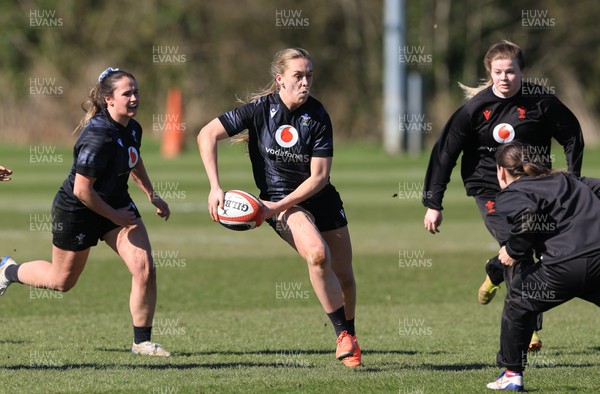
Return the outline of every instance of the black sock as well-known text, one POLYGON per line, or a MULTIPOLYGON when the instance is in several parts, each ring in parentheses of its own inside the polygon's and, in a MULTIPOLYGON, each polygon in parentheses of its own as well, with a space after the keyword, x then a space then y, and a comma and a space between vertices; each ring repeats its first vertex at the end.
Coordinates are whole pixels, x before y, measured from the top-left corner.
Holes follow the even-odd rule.
POLYGON ((356 336, 355 331, 355 327, 354 323, 355 319, 354 318, 350 320, 346 320, 347 328, 348 333, 353 336, 356 336))
POLYGON ((489 259, 486 263, 486 272, 490 279, 493 285, 497 286, 501 284, 504 280, 504 266, 499 260, 498 256, 494 256, 493 258, 489 259))
POLYGON ((147 341, 150 341, 151 335, 152 327, 138 327, 134 326, 133 328, 134 334, 134 343, 137 344, 147 341))
POLYGON ((6 267, 5 274, 6 278, 12 283, 22 283, 18 278, 18 270, 20 266, 21 265, 8 265, 10 266, 6 267))
POLYGON ((331 313, 327 314, 332 323, 336 333, 336 338, 344 331, 348 331, 347 323, 345 316, 344 305, 337 310, 331 313))

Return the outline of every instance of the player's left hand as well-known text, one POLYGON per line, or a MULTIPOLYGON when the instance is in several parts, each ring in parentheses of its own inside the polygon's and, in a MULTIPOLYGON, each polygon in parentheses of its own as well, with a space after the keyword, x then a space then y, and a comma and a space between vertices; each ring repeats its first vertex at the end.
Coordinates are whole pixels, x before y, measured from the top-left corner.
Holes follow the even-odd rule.
POLYGON ((277 203, 275 202, 268 201, 264 200, 260 200, 264 207, 264 220, 267 220, 273 217, 278 215, 277 203))
POLYGON ((168 204, 159 196, 154 193, 151 199, 151 203, 157 208, 156 211, 156 215, 167 220, 169 219, 170 215, 170 210, 168 204))
POLYGON ((504 246, 500 249, 499 254, 499 259, 501 263, 508 266, 512 266, 516 264, 518 262, 515 260, 508 254, 506 250, 506 246, 504 246))

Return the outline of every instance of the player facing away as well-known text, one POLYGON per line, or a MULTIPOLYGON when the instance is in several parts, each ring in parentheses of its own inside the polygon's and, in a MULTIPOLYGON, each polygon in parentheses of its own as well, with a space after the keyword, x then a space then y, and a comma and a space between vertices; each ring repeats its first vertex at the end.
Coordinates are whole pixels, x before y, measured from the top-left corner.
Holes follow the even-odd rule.
MULTIPOLYGON (((579 176, 582 164, 584 144, 580 124, 570 110, 545 88, 522 80, 526 63, 521 48, 512 42, 504 41, 491 45, 483 60, 489 81, 478 88, 464 87, 468 101, 455 112, 445 125, 432 151, 425 178, 423 204, 427 209, 424 219, 424 228, 433 234, 437 233, 442 222, 443 197, 453 169, 462 152, 461 173, 467 195, 474 197, 486 227, 499 244, 503 244, 510 235, 510 226, 496 213, 495 196, 500 190, 496 175, 495 151, 504 144, 514 140, 529 144, 550 167, 552 161, 551 146, 553 138, 563 147, 569 170, 579 176)), ((479 290, 478 299, 481 304, 489 304, 504 279, 504 270, 497 256, 493 256, 486 264, 486 278, 479 290)), ((541 330, 541 313, 537 328, 532 337, 529 350, 536 351, 542 347, 537 334, 537 330, 541 330)))
POLYGON ((488 384, 489 389, 523 391, 523 372, 527 364, 527 352, 529 340, 536 325, 536 314, 546 311, 577 297, 600 306, 600 243, 597 238, 600 233, 600 203, 598 188, 598 179, 579 179, 574 175, 563 172, 553 172, 531 154, 531 148, 516 142, 512 142, 497 148, 497 177, 502 191, 496 196, 496 208, 499 214, 511 227, 510 236, 499 251, 499 258, 504 267, 507 289, 501 323, 500 349, 497 355, 497 363, 506 369, 497 380, 488 384), (539 261, 532 265, 527 258, 532 252, 539 261))
POLYGON ((128 181, 131 177, 156 208, 156 214, 166 220, 170 215, 169 207, 154 191, 140 154, 142 127, 133 118, 137 113, 139 102, 138 85, 133 75, 123 70, 108 68, 99 77, 86 103, 87 112, 76 129, 81 131, 74 148, 74 161, 70 171, 55 197, 52 208, 53 245, 51 262, 39 260, 18 264, 9 255, 0 260, 0 296, 11 283, 18 283, 65 292, 74 287, 87 262, 91 247, 96 246, 99 240, 105 241, 122 259, 132 275, 132 284, 129 302, 133 323, 134 339, 131 352, 138 354, 157 356, 170 356, 169 352, 151 340, 152 323, 157 299, 156 273, 151 254, 151 247, 147 231, 138 211, 128 192, 128 181))
POLYGON ((361 352, 356 338, 354 324, 356 297, 356 286, 353 273, 351 241, 341 198, 330 181, 333 150, 332 125, 328 114, 321 103, 309 95, 313 79, 313 63, 307 51, 300 48, 287 48, 276 53, 271 64, 271 83, 265 90, 254 95, 249 103, 219 116, 202 128, 198 136, 199 151, 210 183, 208 210, 213 221, 217 221, 217 208, 223 205, 224 192, 219 183, 217 156, 217 141, 238 136, 246 129, 249 154, 256 185, 260 191, 260 198, 265 206, 265 219, 283 240, 296 250, 307 263, 311 284, 322 306, 333 324, 337 337, 336 357, 349 367, 360 366, 361 352))

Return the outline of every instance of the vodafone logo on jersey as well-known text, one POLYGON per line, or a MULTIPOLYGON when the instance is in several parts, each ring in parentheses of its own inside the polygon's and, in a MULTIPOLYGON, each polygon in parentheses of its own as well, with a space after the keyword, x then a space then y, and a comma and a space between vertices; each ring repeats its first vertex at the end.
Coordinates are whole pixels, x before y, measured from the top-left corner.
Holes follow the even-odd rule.
POLYGON ((289 125, 283 125, 278 128, 275 133, 275 138, 277 142, 280 146, 284 148, 288 148, 294 146, 298 141, 298 132, 293 126, 289 125))
POLYGON ((495 140, 499 143, 504 144, 502 143, 507 143, 513 140, 515 136, 515 132, 513 127, 509 124, 505 123, 500 123, 494 127, 493 132, 493 136, 495 140))
POLYGON ((138 162, 139 158, 139 154, 136 148, 134 147, 129 147, 128 150, 128 164, 130 169, 135 167, 138 162))

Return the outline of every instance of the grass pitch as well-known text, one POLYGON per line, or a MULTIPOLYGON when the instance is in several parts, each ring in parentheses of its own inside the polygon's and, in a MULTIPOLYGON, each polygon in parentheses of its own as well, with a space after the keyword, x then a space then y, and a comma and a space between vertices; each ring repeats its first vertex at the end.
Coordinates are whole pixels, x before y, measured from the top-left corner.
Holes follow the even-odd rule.
MULTIPOLYGON (((457 171, 445 198, 444 221, 441 234, 431 235, 422 228, 424 209, 419 201, 427 158, 392 158, 374 146, 337 144, 331 179, 344 200, 353 240, 355 273, 358 287, 357 331, 363 354, 364 367, 350 370, 334 358, 335 334, 312 291, 304 262, 266 226, 245 233, 232 232, 210 221, 206 209, 207 183, 196 148, 191 147, 176 160, 164 160, 157 155, 158 147, 147 139, 141 152, 155 186, 172 208, 172 218, 166 223, 155 216, 149 203, 133 185, 131 191, 149 230, 158 271, 159 296, 153 339, 174 353, 170 359, 139 358, 129 353, 132 332, 128 303, 131 276, 115 254, 105 245, 95 246, 77 287, 65 294, 13 284, 0 300, 0 393, 131 393, 292 392, 481 393, 500 371, 495 365, 504 288, 489 306, 478 306, 475 293, 484 276, 484 261, 495 253, 498 247, 485 229, 473 200, 466 197, 457 171)), ((67 173, 72 160, 70 148, 46 146, 0 147, 0 163, 15 170, 13 181, 0 184, 0 250, 20 261, 50 258, 50 206, 55 193, 67 173)), ((542 352, 531 359, 525 378, 526 390, 542 392, 595 392, 600 385, 600 339, 598 332, 600 317, 595 306, 577 300, 546 313, 542 352)), ((244 147, 223 144, 220 153, 221 186, 256 192, 244 147)), ((600 177, 597 155, 587 152, 584 174, 600 177)))

